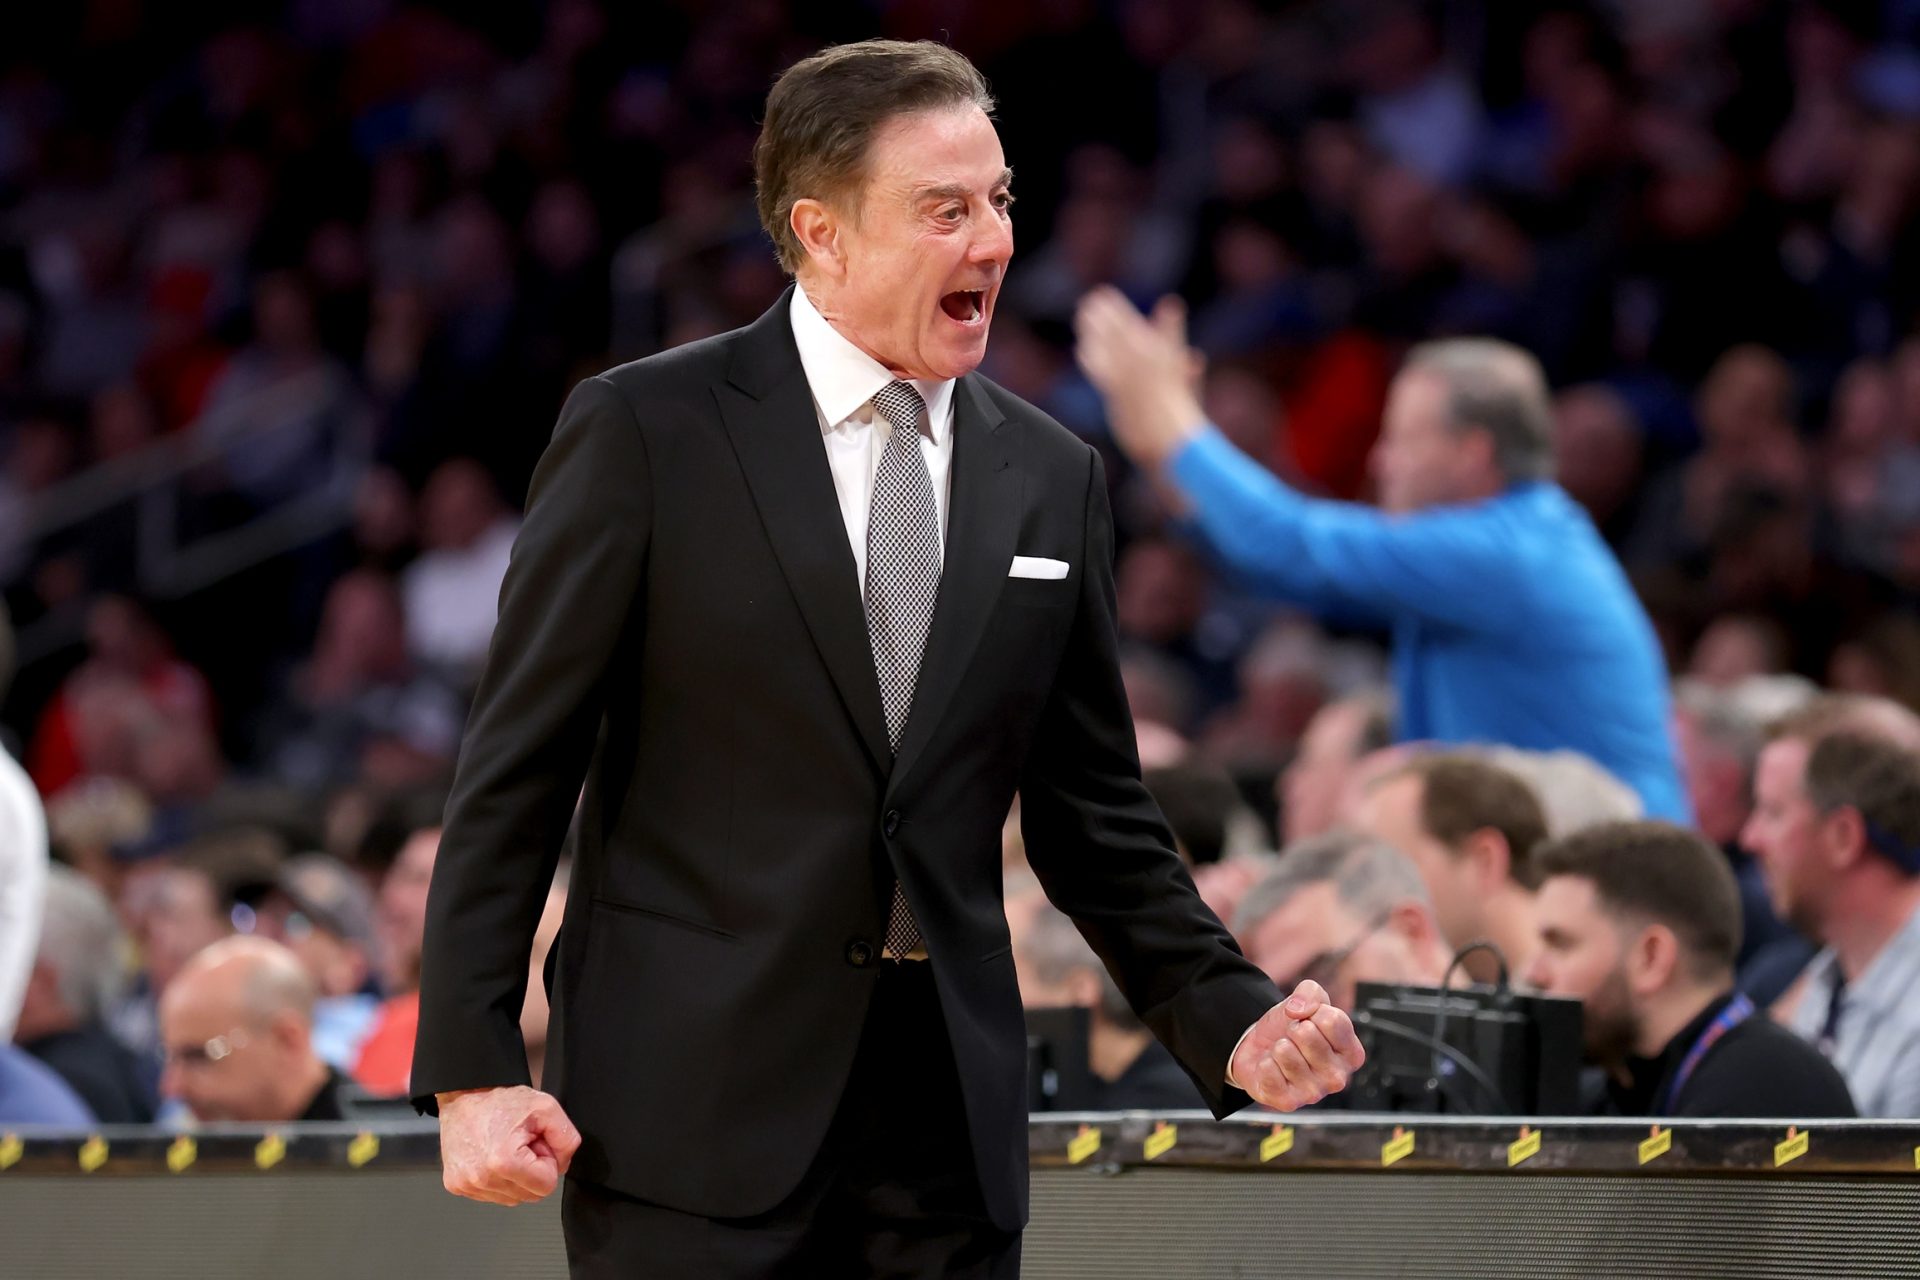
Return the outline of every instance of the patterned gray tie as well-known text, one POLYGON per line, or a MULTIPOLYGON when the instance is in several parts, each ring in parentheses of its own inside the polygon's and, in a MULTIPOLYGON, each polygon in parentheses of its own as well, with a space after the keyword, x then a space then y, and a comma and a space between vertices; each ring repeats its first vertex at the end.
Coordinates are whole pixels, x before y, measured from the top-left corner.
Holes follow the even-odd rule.
MULTIPOLYGON (((893 426, 873 483, 867 539, 866 614, 891 749, 897 754, 908 718, 937 595, 941 570, 940 529, 931 478, 918 440, 927 409, 920 394, 907 382, 894 381, 874 396, 871 404, 893 426)), ((885 937, 886 949, 895 957, 905 956, 921 947, 921 935, 897 881, 885 937)))

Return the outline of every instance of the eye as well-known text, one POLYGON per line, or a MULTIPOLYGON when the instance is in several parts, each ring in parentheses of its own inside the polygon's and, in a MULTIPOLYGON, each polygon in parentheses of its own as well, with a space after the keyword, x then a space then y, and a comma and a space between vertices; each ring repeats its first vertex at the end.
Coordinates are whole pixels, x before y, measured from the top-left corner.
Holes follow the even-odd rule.
POLYGON ((994 207, 1002 212, 1009 211, 1016 200, 1011 192, 1002 192, 994 197, 994 207))
POLYGON ((936 215, 939 220, 950 222, 958 222, 965 213, 961 206, 955 205, 942 208, 936 215))

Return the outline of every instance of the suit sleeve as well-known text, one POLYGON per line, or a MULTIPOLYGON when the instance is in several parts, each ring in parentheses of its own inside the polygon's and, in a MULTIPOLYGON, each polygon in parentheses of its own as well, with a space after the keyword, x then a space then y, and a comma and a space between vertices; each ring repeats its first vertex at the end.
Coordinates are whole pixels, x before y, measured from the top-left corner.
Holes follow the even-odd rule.
POLYGON ((417 1108, 433 1112, 433 1093, 530 1081, 520 1025, 531 945, 603 714, 606 672, 642 593, 651 509, 649 468, 638 424, 624 394, 602 377, 581 382, 568 399, 532 479, 527 510, 501 590, 498 620, 459 759, 429 893, 422 961, 419 1026, 410 1086, 417 1108))
POLYGON ((1111 524, 1102 465, 1090 451, 1079 599, 1072 632, 1021 780, 1022 829, 1030 862, 1053 902, 1075 921, 1137 1013, 1187 1070, 1215 1115, 1223 1116, 1247 1104, 1248 1095, 1225 1084, 1229 1058, 1245 1031, 1282 998, 1270 981, 1244 957, 1228 932, 1199 897, 1159 810, 1141 781, 1133 725, 1119 670, 1111 524))

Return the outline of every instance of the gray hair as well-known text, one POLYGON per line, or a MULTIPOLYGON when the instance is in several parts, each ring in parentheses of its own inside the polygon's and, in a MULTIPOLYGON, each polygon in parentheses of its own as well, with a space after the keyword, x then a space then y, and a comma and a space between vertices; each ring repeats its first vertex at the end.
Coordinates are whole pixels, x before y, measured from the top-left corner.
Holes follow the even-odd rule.
POLYGON ((1469 752, 1518 776, 1532 788, 1543 809, 1550 838, 1557 839, 1599 824, 1633 821, 1644 817, 1644 804, 1633 789, 1591 758, 1567 748, 1546 752, 1497 745, 1471 748, 1469 752))
POLYGON ((1300 892, 1320 883, 1331 883, 1341 904, 1358 916, 1371 919, 1411 901, 1431 910, 1431 896, 1416 866, 1402 853, 1377 839, 1346 831, 1335 831, 1298 841, 1280 854, 1274 870, 1248 890, 1236 910, 1232 932, 1245 939, 1300 892))
POLYGON ((1673 683, 1674 706, 1688 716, 1698 736, 1738 763, 1744 772, 1751 773, 1764 742, 1764 726, 1769 720, 1752 713, 1736 696, 1735 690, 1716 687, 1690 677, 1682 677, 1673 683))
POLYGON ((52 973, 61 1002, 82 1025, 99 1021, 124 988, 123 935, 117 918, 106 896, 86 877, 62 864, 49 865, 37 957, 52 973))
POLYGON ((1101 996, 1098 1011, 1105 1020, 1122 1030, 1138 1030, 1142 1025, 1104 965, 1069 917, 1050 903, 1040 906, 1023 942, 1023 949, 1039 979, 1051 983, 1063 982, 1071 973, 1084 969, 1094 971, 1101 979, 1101 996))
POLYGON ((1411 350, 1403 369, 1431 374, 1443 381, 1448 391, 1448 416, 1455 432, 1476 428, 1487 430, 1493 439, 1496 464, 1508 482, 1552 479, 1555 470, 1552 402, 1543 370, 1533 355, 1512 344, 1492 338, 1457 338, 1422 344, 1411 350))

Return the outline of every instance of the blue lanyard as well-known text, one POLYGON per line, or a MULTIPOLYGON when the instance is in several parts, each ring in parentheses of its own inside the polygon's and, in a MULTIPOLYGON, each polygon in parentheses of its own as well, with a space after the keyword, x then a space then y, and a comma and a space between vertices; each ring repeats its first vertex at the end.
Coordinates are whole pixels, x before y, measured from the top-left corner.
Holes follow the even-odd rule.
POLYGON ((1746 993, 1736 993, 1731 1001, 1700 1035, 1681 1062, 1669 1086, 1664 1092, 1657 1115, 1666 1115, 1705 1055, 1720 1038, 1753 1015, 1757 1011, 1746 993))

